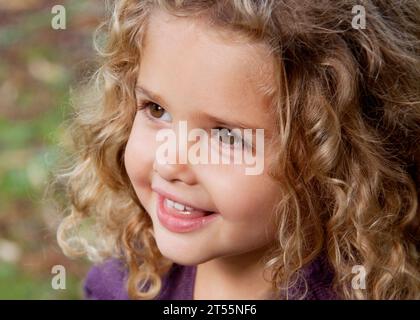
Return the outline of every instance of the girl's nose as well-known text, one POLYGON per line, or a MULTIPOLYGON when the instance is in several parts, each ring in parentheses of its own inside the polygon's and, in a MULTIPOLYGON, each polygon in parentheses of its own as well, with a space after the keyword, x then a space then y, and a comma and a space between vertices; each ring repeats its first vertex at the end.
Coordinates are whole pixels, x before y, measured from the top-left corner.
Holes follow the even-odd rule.
POLYGON ((185 163, 180 163, 177 160, 175 164, 169 163, 164 164, 157 162, 156 157, 153 164, 153 168, 161 177, 169 182, 179 181, 192 186, 195 182, 195 178, 194 173, 191 167, 190 168, 191 164, 185 163))

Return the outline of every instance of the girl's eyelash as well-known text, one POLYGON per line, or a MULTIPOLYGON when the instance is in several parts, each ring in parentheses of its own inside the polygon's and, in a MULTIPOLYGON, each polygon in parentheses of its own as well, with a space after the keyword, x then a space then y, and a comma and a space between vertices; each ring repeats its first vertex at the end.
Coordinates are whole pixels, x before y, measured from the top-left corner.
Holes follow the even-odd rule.
MULTIPOLYGON (((240 143, 242 148, 252 148, 252 146, 242 137, 240 137, 236 135, 232 135, 233 138, 239 140, 240 143)), ((224 130, 223 129, 230 131, 228 132, 230 132, 234 129, 232 129, 224 127, 218 127, 214 129, 224 130)), ((233 148, 236 146, 236 142, 235 140, 235 144, 231 145, 232 149, 233 148)))
POLYGON ((153 104, 157 104, 150 101, 142 101, 137 107, 137 111, 144 113, 147 118, 152 121, 156 121, 157 119, 151 116, 150 115, 148 111, 149 111, 149 106, 153 104))
POLYGON ((148 105, 152 102, 145 101, 144 102, 140 102, 137 107, 137 110, 140 111, 144 111, 145 108, 149 106, 148 105))
POLYGON ((140 106, 139 106, 137 110, 142 113, 146 116, 148 120, 153 121, 152 116, 151 118, 149 114, 148 114, 146 106, 142 106, 144 105, 140 106))
MULTIPOLYGON (((150 106, 154 104, 157 105, 166 111, 164 108, 153 102, 149 101, 144 101, 140 103, 139 103, 137 107, 137 111, 144 113, 147 118, 152 121, 156 121, 158 119, 151 116, 150 115, 148 111, 150 106)), ((253 145, 248 143, 243 137, 233 136, 236 139, 240 140, 241 146, 242 148, 246 148, 252 150, 253 150, 253 145)), ((230 132, 234 129, 223 127, 217 127, 213 129, 218 129, 220 130, 225 129, 230 132)), ((229 147, 234 148, 235 148, 237 144, 234 144, 229 147)))

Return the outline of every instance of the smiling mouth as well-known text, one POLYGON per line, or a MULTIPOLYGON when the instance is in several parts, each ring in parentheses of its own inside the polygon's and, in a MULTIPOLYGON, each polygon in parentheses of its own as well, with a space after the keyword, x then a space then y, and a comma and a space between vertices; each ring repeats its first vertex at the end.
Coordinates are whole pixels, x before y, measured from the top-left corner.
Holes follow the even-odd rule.
POLYGON ((221 215, 217 212, 209 211, 187 206, 168 198, 163 195, 158 193, 157 206, 157 216, 162 226, 172 232, 181 233, 189 232, 203 228, 213 221, 215 221, 221 215))
POLYGON ((216 212, 204 210, 192 207, 190 207, 182 203, 178 202, 175 201, 168 198, 164 197, 163 201, 165 206, 170 212, 175 213, 181 217, 188 218, 192 218, 206 216, 210 215, 215 213, 216 212))

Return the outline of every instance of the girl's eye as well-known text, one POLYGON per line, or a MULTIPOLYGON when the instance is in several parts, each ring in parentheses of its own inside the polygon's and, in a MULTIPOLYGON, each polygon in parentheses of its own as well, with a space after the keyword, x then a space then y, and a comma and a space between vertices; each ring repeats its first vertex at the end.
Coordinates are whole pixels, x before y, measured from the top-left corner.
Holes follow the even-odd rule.
POLYGON ((214 129, 218 129, 218 136, 220 141, 224 144, 229 146, 230 147, 238 147, 242 148, 247 145, 247 144, 241 135, 235 135, 232 129, 225 128, 219 127, 214 129))
POLYGON ((151 102, 145 102, 140 106, 139 105, 138 110, 146 113, 147 117, 152 120, 156 120, 157 119, 169 122, 173 120, 170 114, 163 108, 159 105, 155 103, 151 102))

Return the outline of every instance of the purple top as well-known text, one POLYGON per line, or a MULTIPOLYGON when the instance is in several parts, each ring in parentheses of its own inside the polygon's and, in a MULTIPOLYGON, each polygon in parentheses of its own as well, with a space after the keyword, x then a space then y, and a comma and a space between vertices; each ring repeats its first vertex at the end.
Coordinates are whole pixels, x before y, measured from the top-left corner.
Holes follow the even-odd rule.
MULTIPOLYGON (((85 280, 83 288, 85 299, 104 300, 129 300, 128 294, 125 285, 128 272, 121 260, 114 259, 110 259, 101 264, 91 268, 85 280)), ((164 277, 162 283, 162 288, 159 294, 154 300, 193 300, 193 293, 195 281, 196 270, 196 266, 185 266, 174 263, 170 270, 164 277)), ((302 271, 307 283, 308 291, 303 300, 325 300, 338 299, 331 286, 333 275, 329 266, 324 258, 319 257, 302 271)), ((305 284, 301 282, 289 291, 289 298, 295 299, 299 299, 305 284)))

